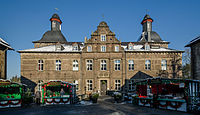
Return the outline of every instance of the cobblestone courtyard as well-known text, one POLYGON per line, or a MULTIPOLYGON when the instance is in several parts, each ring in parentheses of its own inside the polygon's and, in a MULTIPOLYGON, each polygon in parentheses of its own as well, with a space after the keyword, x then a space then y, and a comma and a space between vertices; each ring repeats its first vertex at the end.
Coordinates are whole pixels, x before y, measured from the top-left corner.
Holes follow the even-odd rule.
POLYGON ((112 97, 106 97, 100 97, 97 104, 93 104, 83 105, 79 104, 73 105, 59 105, 43 106, 39 106, 33 105, 29 107, 18 108, 14 108, 0 109, 0 115, 190 115, 189 113, 179 112, 174 111, 157 109, 145 107, 141 107, 130 104, 118 103, 120 104, 114 103, 114 102, 112 97))

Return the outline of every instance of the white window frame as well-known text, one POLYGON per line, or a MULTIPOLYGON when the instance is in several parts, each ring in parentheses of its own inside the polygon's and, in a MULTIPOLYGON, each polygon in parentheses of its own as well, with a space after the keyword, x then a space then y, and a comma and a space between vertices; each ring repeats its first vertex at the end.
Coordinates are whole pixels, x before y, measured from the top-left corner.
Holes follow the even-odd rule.
POLYGON ((101 47, 101 52, 106 52, 106 47, 107 46, 103 45, 101 47))
POLYGON ((133 71, 134 69, 134 60, 128 60, 128 69, 129 71, 133 71))
POLYGON ((119 45, 116 45, 115 48, 115 52, 119 52, 119 45))
POLYGON ((92 52, 92 46, 90 45, 91 46, 87 46, 87 50, 88 52, 92 52))
POLYGON ((151 70, 151 60, 145 60, 145 70, 151 70))
POLYGON ((78 60, 73 60, 73 65, 72 63, 73 67, 73 71, 78 71, 79 70, 78 65, 78 60))
POLYGON ((38 71, 43 71, 44 69, 44 61, 42 60, 38 60, 38 71))
POLYGON ((116 90, 120 91, 121 89, 121 80, 115 80, 115 90, 116 90))
POLYGON ((129 50, 133 50, 133 45, 129 45, 129 50))
POLYGON ((161 59, 161 70, 167 70, 167 60, 163 59, 162 61, 161 59))
POLYGON ((74 84, 76 85, 76 91, 80 90, 79 89, 79 84, 78 80, 74 80, 74 84))
POLYGON ((93 60, 88 59, 87 61, 86 59, 86 70, 88 71, 92 71, 93 69, 93 60))
POLYGON ((86 90, 88 91, 92 91, 93 89, 93 80, 89 79, 87 80, 86 81, 86 90))
POLYGON ((116 60, 118 59, 114 60, 114 69, 115 71, 119 71, 120 69, 120 64, 121 60, 116 60))
POLYGON ((135 80, 131 79, 129 81, 129 91, 134 91, 135 89, 134 81, 135 80))
POLYGON ((106 41, 106 34, 101 34, 101 41, 106 41))
POLYGON ((100 70, 102 71, 106 71, 107 69, 107 65, 106 60, 101 60, 100 65, 100 70))
POLYGON ((56 60, 56 71, 61 71, 61 60, 56 60))

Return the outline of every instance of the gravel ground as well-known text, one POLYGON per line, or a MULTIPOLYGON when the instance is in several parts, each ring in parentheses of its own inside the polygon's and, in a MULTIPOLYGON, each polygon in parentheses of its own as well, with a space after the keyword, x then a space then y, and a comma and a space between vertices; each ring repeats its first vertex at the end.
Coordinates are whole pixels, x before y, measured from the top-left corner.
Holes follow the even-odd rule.
POLYGON ((85 105, 81 104, 69 105, 56 105, 42 106, 32 105, 28 107, 18 108, 12 108, 0 109, 0 115, 192 115, 188 113, 173 111, 169 110, 153 109, 155 108, 142 107, 130 104, 120 103, 116 103, 114 102, 112 97, 104 96, 106 97, 100 97, 97 104, 92 104, 88 103, 85 105))

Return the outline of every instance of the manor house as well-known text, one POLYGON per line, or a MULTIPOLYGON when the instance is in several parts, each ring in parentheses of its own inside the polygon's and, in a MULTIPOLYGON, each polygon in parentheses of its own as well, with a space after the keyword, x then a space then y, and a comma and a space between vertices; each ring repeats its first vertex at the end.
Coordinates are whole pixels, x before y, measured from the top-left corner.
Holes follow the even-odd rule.
POLYGON ((182 64, 182 55, 183 51, 168 48, 169 42, 162 39, 161 38, 156 31, 152 31, 152 25, 153 19, 148 15, 145 16, 141 23, 143 28, 140 38, 135 42, 123 42, 115 37, 115 33, 110 30, 108 24, 104 21, 100 22, 96 30, 92 33, 90 38, 85 37, 84 42, 69 42, 61 32, 61 26, 62 22, 60 18, 57 14, 53 14, 50 20, 51 22, 51 30, 45 32, 41 39, 37 41, 33 41, 35 48, 17 51, 21 54, 21 79, 22 83, 26 84, 33 89, 36 88, 40 89, 40 84, 52 80, 61 80, 77 84, 77 94, 88 94, 94 92, 100 92, 103 96, 107 90, 134 90, 134 86, 132 84, 135 78, 139 79, 143 79, 147 77, 160 77, 175 78, 183 76, 180 68, 182 64))

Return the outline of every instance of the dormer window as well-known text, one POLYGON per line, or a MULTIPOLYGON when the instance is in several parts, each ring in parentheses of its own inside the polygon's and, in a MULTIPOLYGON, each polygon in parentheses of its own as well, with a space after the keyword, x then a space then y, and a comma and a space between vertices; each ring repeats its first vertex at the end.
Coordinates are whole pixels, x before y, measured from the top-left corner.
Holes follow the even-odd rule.
POLYGON ((87 51, 90 52, 92 51, 92 46, 87 46, 87 51))
POLYGON ((57 44, 55 47, 57 48, 54 50, 59 51, 65 50, 64 49, 64 48, 61 44, 57 44))
POLYGON ((130 43, 128 47, 129 50, 133 50, 133 44, 130 43))
POLYGON ((73 51, 78 51, 78 45, 74 45, 73 47, 73 51))
POLYGON ((107 35, 103 34, 101 36, 101 41, 106 41, 106 36, 107 35))
POLYGON ((145 50, 150 50, 150 46, 147 42, 144 46, 145 48, 145 50))

